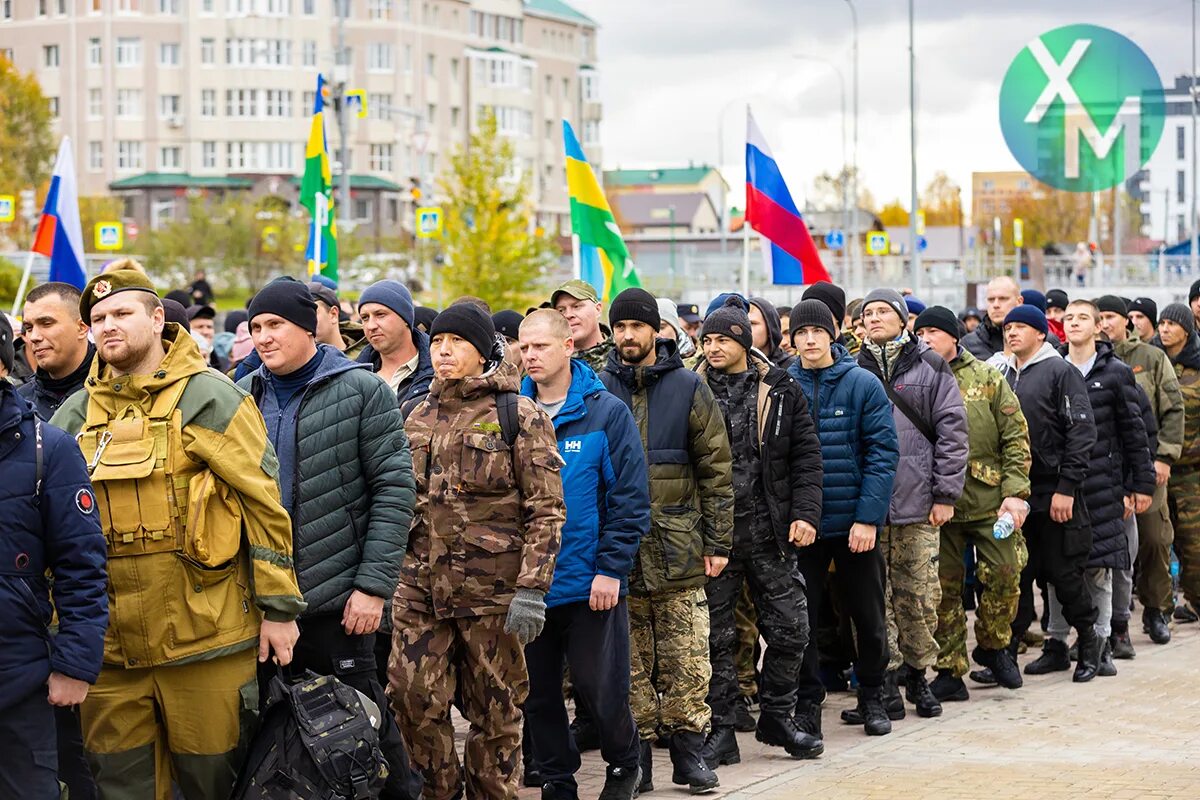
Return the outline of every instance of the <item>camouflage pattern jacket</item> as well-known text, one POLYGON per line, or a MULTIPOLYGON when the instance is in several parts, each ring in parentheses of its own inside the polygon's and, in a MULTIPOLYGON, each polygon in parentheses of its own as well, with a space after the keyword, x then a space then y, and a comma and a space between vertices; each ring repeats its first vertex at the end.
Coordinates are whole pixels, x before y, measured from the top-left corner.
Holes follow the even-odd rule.
POLYGON ((572 357, 583 359, 597 375, 602 374, 608 361, 609 353, 615 349, 615 344, 610 335, 606 335, 600 343, 584 350, 577 350, 572 357))
MULTIPOLYGON (((1179 384, 1184 406, 1184 432, 1180 456, 1175 461, 1175 468, 1191 471, 1200 469, 1200 336, 1193 332, 1178 354, 1170 359, 1179 384)), ((1162 348, 1161 339, 1155 335, 1150 344, 1162 348)))
POLYGON ((1000 372, 974 356, 971 352, 960 346, 959 353, 950 366, 962 394, 967 414, 969 449, 966 480, 963 491, 955 506, 954 523, 993 518, 1005 497, 1028 498, 1030 493, 1029 472, 1032 463, 1028 426, 1017 397, 1000 372))
POLYGON ((1114 350, 1117 356, 1131 368, 1137 382, 1145 391, 1158 426, 1157 439, 1157 449, 1153 451, 1156 460, 1171 464, 1180 456, 1184 437, 1184 403, 1178 380, 1170 360, 1162 350, 1143 342, 1132 333, 1123 341, 1114 343, 1114 350))
POLYGON ((428 393, 405 420, 417 486, 417 506, 394 600, 397 612, 407 608, 440 618, 467 617, 506 613, 517 588, 547 592, 550 587, 566 514, 560 472, 562 464, 551 419, 530 398, 518 397, 519 434, 510 450, 502 438, 495 398, 498 392, 519 390, 518 377, 513 365, 500 360, 481 376, 452 380, 434 379, 428 393))

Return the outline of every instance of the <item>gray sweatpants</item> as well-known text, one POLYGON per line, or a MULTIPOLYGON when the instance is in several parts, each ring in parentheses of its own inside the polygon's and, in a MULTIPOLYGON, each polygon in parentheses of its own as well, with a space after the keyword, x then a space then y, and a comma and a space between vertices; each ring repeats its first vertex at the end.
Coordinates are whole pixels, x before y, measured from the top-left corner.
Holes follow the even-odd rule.
MULTIPOLYGON (((1089 568, 1084 571, 1084 583, 1098 612, 1098 616, 1094 627, 1099 637, 1108 638, 1111 634, 1111 621, 1113 614, 1113 570, 1105 568, 1089 568)), ((1062 607, 1058 600, 1052 585, 1048 586, 1049 614, 1048 636, 1061 641, 1066 641, 1071 627, 1064 616, 1062 607)))
MULTIPOLYGON (((1130 606, 1134 589, 1133 580, 1133 567, 1127 570, 1113 570, 1112 620, 1127 623, 1130 617, 1130 606)), ((1136 561, 1139 547, 1139 535, 1137 521, 1137 515, 1131 515, 1125 522, 1126 532, 1128 540, 1131 566, 1136 561)))

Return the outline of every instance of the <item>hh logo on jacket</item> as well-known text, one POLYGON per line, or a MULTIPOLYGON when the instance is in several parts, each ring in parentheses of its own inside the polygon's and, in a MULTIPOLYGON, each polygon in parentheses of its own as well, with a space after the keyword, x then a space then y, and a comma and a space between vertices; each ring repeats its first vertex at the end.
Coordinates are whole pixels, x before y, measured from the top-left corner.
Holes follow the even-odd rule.
POLYGON ((564 454, 578 453, 582 452, 582 440, 577 438, 567 439, 562 441, 562 449, 564 454))

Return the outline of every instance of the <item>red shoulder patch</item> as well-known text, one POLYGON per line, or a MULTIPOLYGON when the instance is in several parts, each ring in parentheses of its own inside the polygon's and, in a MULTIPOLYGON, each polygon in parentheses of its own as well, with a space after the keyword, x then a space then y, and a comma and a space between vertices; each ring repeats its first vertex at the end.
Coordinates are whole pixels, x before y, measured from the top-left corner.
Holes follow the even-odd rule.
POLYGON ((86 488, 80 488, 75 495, 75 503, 80 513, 87 515, 93 514, 96 504, 95 498, 90 489, 86 488))

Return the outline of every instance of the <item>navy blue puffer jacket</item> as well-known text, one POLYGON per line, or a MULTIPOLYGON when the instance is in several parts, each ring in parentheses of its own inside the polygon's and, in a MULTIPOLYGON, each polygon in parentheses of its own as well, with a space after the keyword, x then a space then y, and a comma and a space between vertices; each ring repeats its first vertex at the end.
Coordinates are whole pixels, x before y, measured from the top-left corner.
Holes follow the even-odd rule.
POLYGON ((787 370, 798 382, 807 400, 820 443, 824 471, 822 517, 818 535, 822 537, 847 536, 852 525, 858 522, 882 527, 887 517, 899 455, 898 441, 890 402, 882 385, 876 377, 861 367, 842 345, 833 344, 833 365, 819 370, 804 370, 799 360, 787 370))
POLYGON ((37 487, 37 435, 34 411, 7 380, 0 379, 0 620, 0 712, 39 690, 43 692, 51 670, 93 684, 98 677, 108 619, 106 545, 98 520, 95 501, 80 450, 68 434, 44 422, 39 425, 42 442, 42 485, 37 487), (54 609, 58 615, 58 632, 52 636, 50 626, 54 609), (55 578, 53 610, 47 571, 55 578))

